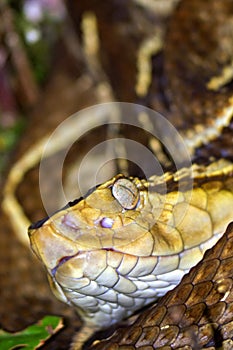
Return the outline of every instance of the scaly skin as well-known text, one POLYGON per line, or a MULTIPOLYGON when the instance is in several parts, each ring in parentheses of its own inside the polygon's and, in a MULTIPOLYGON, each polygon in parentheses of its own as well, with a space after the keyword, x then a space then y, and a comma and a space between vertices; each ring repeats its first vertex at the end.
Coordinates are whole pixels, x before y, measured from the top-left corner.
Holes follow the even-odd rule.
POLYGON ((233 163, 223 160, 207 166, 194 166, 190 169, 184 169, 174 174, 167 173, 161 177, 151 177, 148 182, 134 178, 127 179, 121 175, 117 176, 100 186, 87 196, 42 222, 31 226, 30 237, 32 247, 47 269, 50 282, 55 295, 61 300, 76 307, 86 323, 98 327, 106 327, 130 315, 136 310, 158 298, 174 287, 191 267, 201 260, 206 249, 214 245, 225 230, 229 222, 233 220, 233 163))
POLYGON ((223 236, 214 247, 206 252, 204 259, 187 274, 173 291, 168 293, 154 306, 142 313, 134 323, 128 327, 118 329, 113 336, 109 339, 91 347, 92 350, 132 350, 136 349, 151 350, 155 349, 166 350, 178 350, 205 349, 212 350, 216 349, 229 350, 233 348, 233 272, 233 223, 231 223, 223 236))

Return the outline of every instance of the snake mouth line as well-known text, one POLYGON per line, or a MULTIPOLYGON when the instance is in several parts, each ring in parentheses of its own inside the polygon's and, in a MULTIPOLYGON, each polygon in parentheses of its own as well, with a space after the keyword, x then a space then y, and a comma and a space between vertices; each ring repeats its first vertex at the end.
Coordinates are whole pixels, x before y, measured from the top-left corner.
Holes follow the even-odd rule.
POLYGON ((71 259, 76 256, 78 256, 79 253, 76 254, 71 256, 66 256, 62 257, 56 266, 52 269, 51 270, 51 275, 54 277, 56 273, 58 268, 71 259))
MULTIPOLYGON (((58 263, 55 267, 51 269, 51 272, 52 276, 55 276, 57 269, 65 263, 71 259, 78 256, 81 252, 77 252, 79 253, 69 256, 65 256, 60 259, 58 263)), ((110 248, 112 249, 102 249, 105 250, 110 251, 114 251, 114 249, 110 248)))
MULTIPOLYGON (((55 267, 50 270, 50 274, 54 277, 55 277, 55 275, 59 267, 60 267, 68 261, 73 258, 76 257, 82 253, 83 252, 77 252, 79 253, 69 256, 65 256, 61 258, 55 267)), ((115 250, 111 248, 107 248, 102 250, 109 251, 114 251, 115 253, 115 250)))

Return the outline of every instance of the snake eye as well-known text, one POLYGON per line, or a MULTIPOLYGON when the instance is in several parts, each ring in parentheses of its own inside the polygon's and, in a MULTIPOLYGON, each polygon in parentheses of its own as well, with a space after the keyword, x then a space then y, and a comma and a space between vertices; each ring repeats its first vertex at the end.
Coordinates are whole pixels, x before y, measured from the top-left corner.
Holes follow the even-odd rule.
POLYGON ((118 179, 114 184, 112 188, 112 194, 114 197, 124 209, 131 210, 129 209, 134 209, 138 203, 139 199, 139 191, 135 184, 128 179, 118 179))

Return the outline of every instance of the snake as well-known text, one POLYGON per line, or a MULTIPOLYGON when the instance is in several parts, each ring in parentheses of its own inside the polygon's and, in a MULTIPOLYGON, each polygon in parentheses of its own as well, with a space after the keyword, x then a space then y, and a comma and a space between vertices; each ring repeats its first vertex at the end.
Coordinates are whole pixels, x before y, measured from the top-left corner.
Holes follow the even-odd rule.
MULTIPOLYGON (((160 193, 159 183, 166 180, 151 178, 146 182, 137 178, 129 178, 119 175, 101 185, 83 199, 70 203, 68 207, 58 212, 53 216, 30 226, 29 233, 32 249, 47 268, 50 284, 55 295, 61 300, 75 307, 82 316, 88 326, 100 326, 105 327, 131 315, 136 310, 155 300, 174 287, 191 266, 201 259, 205 250, 214 245, 226 228, 226 224, 232 220, 233 204, 233 163, 218 162, 204 168, 192 169, 194 173, 194 187, 191 194, 187 186, 184 192, 174 190, 175 183, 178 179, 178 174, 172 174, 171 185, 172 190, 166 194, 160 193)), ((188 168, 188 174, 181 174, 185 182, 191 178, 188 168)))
MULTIPOLYGON (((185 65, 178 64, 177 57, 178 48, 192 43, 192 36, 179 41, 181 34, 178 29, 173 31, 174 25, 172 21, 167 40, 172 44, 163 50, 170 59, 164 64, 169 77, 176 75, 170 83, 170 89, 179 90, 181 85, 185 87, 173 101, 167 89, 171 104, 169 115, 171 119, 179 113, 184 117, 188 114, 195 115, 196 125, 187 131, 181 121, 180 131, 193 159, 193 165, 188 168, 184 167, 176 172, 169 171, 160 176, 154 175, 147 179, 119 174, 88 192, 84 197, 74 201, 51 216, 31 225, 29 229, 29 235, 32 249, 46 267, 51 288, 58 299, 76 308, 88 327, 94 330, 114 324, 131 315, 136 311, 153 302, 168 292, 153 316, 147 311, 142 316, 142 324, 136 323, 127 330, 122 341, 121 333, 106 345, 99 344, 100 348, 112 349, 157 348, 181 348, 183 336, 177 342, 177 347, 169 344, 170 339, 175 337, 172 332, 185 332, 186 323, 173 327, 169 318, 171 310, 164 304, 164 300, 174 306, 175 322, 178 322, 176 312, 176 302, 169 291, 175 287, 192 266, 201 260, 205 251, 214 246, 216 255, 212 260, 223 261, 217 254, 229 240, 226 235, 217 243, 226 230, 233 217, 233 167, 231 151, 232 143, 232 121, 233 107, 231 83, 231 63, 228 56, 223 58, 225 68, 219 67, 215 64, 205 71, 198 60, 202 55, 197 53, 194 62, 194 81, 201 86, 197 93, 195 84, 190 85, 188 77, 183 72, 189 71, 185 65), (214 101, 211 112, 214 117, 209 119, 209 112, 203 116, 199 111, 208 111, 210 101, 214 101), (165 313, 168 321, 158 322, 157 318, 164 319, 165 313), (201 120, 204 116, 207 120, 206 124, 201 120), (185 104, 179 96, 185 97, 185 104), (183 79, 186 84, 179 84, 183 79), (205 163, 202 158, 207 158, 205 163)), ((173 18, 175 24, 189 10, 195 8, 194 2, 182 1, 173 18)), ((181 285, 190 290, 194 273, 183 278, 181 285)), ((195 344, 196 330, 189 328, 186 333, 195 344)), ((203 276, 201 265, 196 265, 197 280, 203 276)), ((180 287, 178 295, 185 295, 180 304, 187 304, 185 291, 180 287)), ((149 91, 150 105, 156 109, 158 105, 149 91)), ((150 89, 158 89, 157 82, 152 82, 150 89)), ((232 10, 232 4, 227 0, 224 4, 232 10)), ((82 336, 78 335, 76 343, 83 342, 82 336)), ((187 24, 184 19, 181 33, 187 24)), ((191 310, 187 318, 192 322, 191 310)), ((187 56, 187 66, 191 62, 187 56)), ((216 267, 221 271, 221 263, 216 267)), ((225 283, 219 288, 224 290, 225 283)), ((193 322, 197 325, 200 318, 193 322)), ((226 302, 228 294, 222 300, 226 302)), ((208 321, 211 326, 211 314, 208 321)), ((78 349, 80 345, 73 345, 78 349)))

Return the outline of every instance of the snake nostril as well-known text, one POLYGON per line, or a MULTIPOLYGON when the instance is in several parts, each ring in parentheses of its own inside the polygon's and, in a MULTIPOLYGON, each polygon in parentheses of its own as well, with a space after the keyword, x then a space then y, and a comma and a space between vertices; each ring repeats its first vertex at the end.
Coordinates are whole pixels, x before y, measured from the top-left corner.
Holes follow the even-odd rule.
POLYGON ((105 217, 101 219, 100 223, 101 227, 106 228, 112 228, 114 221, 113 219, 106 217, 105 217))

